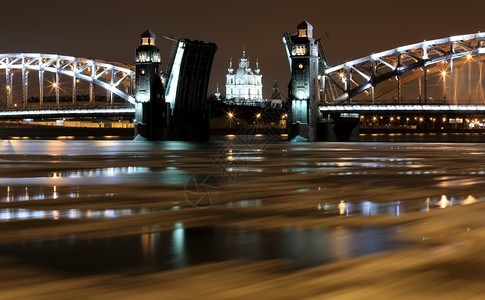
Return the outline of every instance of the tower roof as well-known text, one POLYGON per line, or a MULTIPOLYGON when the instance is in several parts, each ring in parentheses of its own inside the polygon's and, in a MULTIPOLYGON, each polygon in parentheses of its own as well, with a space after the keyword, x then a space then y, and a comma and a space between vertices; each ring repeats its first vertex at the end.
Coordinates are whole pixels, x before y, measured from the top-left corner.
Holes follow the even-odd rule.
POLYGON ((146 31, 141 34, 141 37, 144 38, 155 38, 156 36, 153 32, 147 29, 146 31))
POLYGON ((300 23, 297 27, 297 29, 313 29, 313 27, 308 21, 304 20, 304 21, 300 23))

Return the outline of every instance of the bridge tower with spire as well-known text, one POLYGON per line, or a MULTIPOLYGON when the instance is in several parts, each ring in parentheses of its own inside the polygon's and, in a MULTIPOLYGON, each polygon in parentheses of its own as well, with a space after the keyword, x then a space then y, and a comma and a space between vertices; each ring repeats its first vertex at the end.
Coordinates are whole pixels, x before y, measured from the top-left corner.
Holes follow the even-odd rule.
POLYGON ((162 139, 165 134, 167 119, 165 105, 165 93, 161 78, 161 58, 160 51, 155 44, 155 34, 149 30, 141 34, 141 45, 136 49, 135 70, 136 75, 135 84, 135 135, 150 140, 157 140, 162 139))
POLYGON ((321 118, 318 108, 322 98, 324 87, 322 77, 326 63, 324 59, 323 50, 319 45, 319 41, 315 40, 313 36, 313 26, 305 20, 297 26, 297 33, 293 34, 286 33, 283 37, 289 61, 292 77, 289 86, 289 99, 291 102, 291 119, 289 135, 290 139, 299 136, 309 141, 316 141, 318 138, 317 126, 321 118))

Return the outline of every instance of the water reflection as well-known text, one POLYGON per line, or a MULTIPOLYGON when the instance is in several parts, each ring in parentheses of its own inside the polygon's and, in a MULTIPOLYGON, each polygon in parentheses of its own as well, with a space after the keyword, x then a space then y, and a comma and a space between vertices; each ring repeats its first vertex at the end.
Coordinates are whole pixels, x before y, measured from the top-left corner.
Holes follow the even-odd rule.
POLYGON ((114 167, 91 169, 84 169, 57 171, 52 172, 47 175, 42 174, 32 175, 29 177, 6 177, 0 178, 0 184, 5 186, 22 184, 39 185, 51 185, 54 179, 57 185, 70 185, 77 184, 81 185, 92 184, 120 184, 129 183, 156 182, 170 184, 184 184, 190 173, 173 166, 164 167, 155 169, 146 167, 128 166, 130 167, 114 167))
POLYGON ((81 210, 77 209, 57 210, 33 210, 22 208, 5 208, 0 210, 0 221, 30 220, 39 219, 50 220, 83 219, 96 219, 98 218, 109 219, 140 214, 149 213, 157 210, 155 209, 116 209, 94 210, 81 210))
MULTIPOLYGON (((80 198, 81 194, 79 186, 7 186, 5 187, 0 187, 0 202, 8 203, 13 202, 48 200, 54 200, 62 198, 80 198)), ((91 197, 100 197, 98 196, 112 197, 116 195, 115 193, 106 193, 102 195, 90 193, 86 193, 82 196, 91 197)))
POLYGON ((330 215, 334 215, 336 214, 344 216, 360 215, 367 216, 384 215, 399 216, 404 213, 419 212, 429 212, 431 209, 451 207, 457 205, 468 205, 485 200, 485 197, 481 197, 477 198, 471 195, 464 197, 452 197, 448 198, 445 194, 440 197, 426 198, 424 201, 420 200, 413 201, 409 200, 405 201, 377 202, 368 201, 356 202, 345 201, 343 200, 336 204, 326 203, 320 203, 316 206, 318 210, 330 215))
POLYGON ((375 228, 371 227, 359 228, 316 228, 305 230, 299 230, 288 226, 280 230, 251 230, 247 229, 203 227, 186 229, 182 223, 177 223, 173 230, 159 232, 154 228, 144 227, 145 233, 138 235, 97 239, 85 239, 74 236, 55 240, 28 242, 0 245, 0 255, 7 255, 26 260, 30 263, 67 273, 74 272, 78 274, 94 274, 135 269, 155 270, 179 269, 203 263, 240 259, 251 261, 260 261, 274 259, 292 260, 299 267, 309 267, 402 247, 403 243, 393 238, 398 230, 394 228, 375 228))

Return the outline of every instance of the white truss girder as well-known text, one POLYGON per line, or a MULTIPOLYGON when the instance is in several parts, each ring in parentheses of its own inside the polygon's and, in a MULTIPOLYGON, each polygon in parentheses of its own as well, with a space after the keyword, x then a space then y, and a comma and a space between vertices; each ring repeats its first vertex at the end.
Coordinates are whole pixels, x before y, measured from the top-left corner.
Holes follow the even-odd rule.
POLYGON ((10 53, 8 54, 0 54, 0 69, 11 70, 17 69, 20 70, 32 70, 42 72, 49 72, 64 75, 83 80, 106 89, 108 92, 116 95, 132 104, 136 104, 133 94, 133 86, 135 73, 133 66, 117 64, 96 60, 59 55, 32 53, 10 53), (123 87, 129 91, 123 90, 123 87))
POLYGON ((421 68, 425 68, 439 62, 457 59, 471 55, 476 55, 485 53, 485 33, 480 33, 454 36, 450 37, 417 43, 373 54, 365 57, 350 61, 340 65, 326 69, 325 74, 330 80, 335 85, 342 91, 342 94, 326 102, 329 104, 339 104, 349 100, 353 97, 361 93, 365 92, 370 88, 374 89, 377 84, 393 77, 400 78, 401 74, 421 68), (341 78, 353 78, 352 85, 348 81, 344 82, 341 78))

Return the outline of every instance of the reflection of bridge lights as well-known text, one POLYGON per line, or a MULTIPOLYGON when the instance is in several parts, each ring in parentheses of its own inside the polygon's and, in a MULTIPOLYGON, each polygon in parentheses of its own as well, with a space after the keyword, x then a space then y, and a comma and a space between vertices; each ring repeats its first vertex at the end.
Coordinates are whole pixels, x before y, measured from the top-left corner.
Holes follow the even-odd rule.
POLYGON ((346 212, 346 204, 342 199, 338 205, 339 213, 340 215, 344 215, 346 212))
POLYGON ((450 201, 447 199, 446 195, 442 195, 441 199, 438 203, 440 206, 440 208, 445 208, 449 206, 450 205, 450 201))

